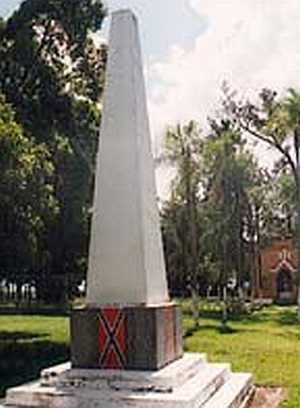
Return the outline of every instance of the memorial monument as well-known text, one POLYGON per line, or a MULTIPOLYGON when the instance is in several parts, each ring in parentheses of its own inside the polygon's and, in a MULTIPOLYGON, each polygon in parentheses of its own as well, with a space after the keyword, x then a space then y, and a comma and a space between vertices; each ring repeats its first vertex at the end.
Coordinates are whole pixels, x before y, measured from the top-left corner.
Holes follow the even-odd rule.
POLYGON ((71 362, 42 371, 40 380, 35 383, 12 389, 7 392, 6 407, 65 408, 159 408, 229 408, 245 406, 252 388, 251 374, 232 374, 228 364, 209 364, 202 354, 183 354, 182 347, 181 316, 180 308, 169 300, 155 187, 154 169, 148 120, 142 62, 137 20, 130 10, 113 12, 111 27, 103 117, 101 127, 97 166, 87 281, 86 306, 72 311, 71 320, 71 362))

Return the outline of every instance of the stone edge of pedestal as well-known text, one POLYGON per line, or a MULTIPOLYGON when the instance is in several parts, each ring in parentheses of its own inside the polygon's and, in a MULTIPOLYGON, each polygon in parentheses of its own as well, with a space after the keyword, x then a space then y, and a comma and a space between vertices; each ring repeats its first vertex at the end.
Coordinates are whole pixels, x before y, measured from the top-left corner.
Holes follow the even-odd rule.
POLYGON ((83 380, 100 385, 102 383, 104 388, 107 384, 120 383, 126 386, 135 383, 140 387, 144 387, 151 386, 163 388, 174 388, 179 386, 189 378, 195 375, 207 362, 206 355, 198 353, 186 353, 179 359, 160 370, 154 371, 111 370, 91 369, 72 369, 70 362, 42 370, 41 375, 41 385, 48 387, 70 382, 79 383, 83 380))

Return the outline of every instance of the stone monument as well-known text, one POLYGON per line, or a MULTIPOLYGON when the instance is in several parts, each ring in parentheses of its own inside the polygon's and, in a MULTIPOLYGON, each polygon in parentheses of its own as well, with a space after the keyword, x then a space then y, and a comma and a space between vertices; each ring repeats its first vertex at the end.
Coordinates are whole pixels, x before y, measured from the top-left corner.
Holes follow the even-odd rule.
POLYGON ((72 367, 89 368, 157 369, 182 356, 180 324, 180 309, 169 301, 155 186, 153 163, 144 84, 142 61, 136 17, 130 11, 121 11, 114 14, 112 19, 103 116, 98 158, 87 284, 87 305, 85 309, 74 311, 72 317, 72 367), (81 348, 84 341, 88 346, 81 348))
POLYGON ((12 389, 7 392, 6 407, 99 408, 228 408, 246 406, 252 385, 250 374, 232 374, 228 364, 207 364, 204 354, 182 354, 182 341, 180 308, 169 300, 155 187, 155 180, 148 120, 142 62, 137 20, 130 10, 114 12, 112 18, 103 116, 98 154, 87 284, 87 298, 85 307, 71 311, 71 362, 42 371, 40 380, 35 383, 12 389))

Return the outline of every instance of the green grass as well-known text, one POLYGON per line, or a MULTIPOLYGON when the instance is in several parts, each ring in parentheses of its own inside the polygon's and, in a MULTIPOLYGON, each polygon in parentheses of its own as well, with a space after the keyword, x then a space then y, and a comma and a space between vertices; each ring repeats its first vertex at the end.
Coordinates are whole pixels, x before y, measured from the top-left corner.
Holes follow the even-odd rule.
MULTIPOLYGON (((228 323, 228 329, 223 331, 217 310, 205 310, 201 319, 201 328, 195 332, 191 331, 192 323, 189 302, 183 302, 184 311, 185 349, 189 351, 206 353, 209 361, 230 362, 234 371, 248 371, 253 373, 257 384, 264 385, 275 385, 287 387, 289 394, 288 401, 282 404, 281 408, 300 408, 300 325, 296 320, 295 307, 279 307, 273 306, 245 317, 236 318, 228 323)), ((68 359, 69 349, 69 327, 68 318, 60 316, 41 316, 1 315, 0 320, 0 391, 3 396, 5 388, 36 378, 39 373, 40 369, 68 359)))
POLYGON ((219 318, 216 318, 216 312, 206 312, 201 320, 201 328, 195 332, 191 331, 192 323, 188 305, 184 304, 185 313, 184 326, 186 332, 185 341, 185 350, 196 352, 200 351, 207 354, 209 361, 230 362, 234 371, 245 371, 254 373, 255 383, 261 385, 282 386, 288 389, 288 400, 281 405, 282 408, 300 408, 300 325, 296 320, 296 307, 279 307, 273 306, 257 312, 250 316, 229 321, 226 331, 222 326, 219 318))
POLYGON ((37 315, 33 316, 27 315, 0 315, 0 397, 3 396, 6 388, 31 380, 37 377, 41 369, 68 359, 69 351, 69 325, 67 317, 55 316, 43 316, 37 315))

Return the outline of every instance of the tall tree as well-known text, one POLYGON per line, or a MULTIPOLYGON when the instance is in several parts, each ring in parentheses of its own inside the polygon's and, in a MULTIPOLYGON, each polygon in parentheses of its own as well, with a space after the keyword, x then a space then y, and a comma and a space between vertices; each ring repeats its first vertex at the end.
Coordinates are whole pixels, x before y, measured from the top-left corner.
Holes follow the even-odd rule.
POLYGON ((182 126, 178 124, 175 128, 170 127, 167 132, 166 139, 166 157, 177 170, 177 175, 172 184, 172 194, 173 200, 177 201, 177 206, 181 214, 181 220, 184 220, 185 228, 185 236, 183 240, 177 241, 181 247, 180 251, 184 254, 183 258, 184 262, 185 275, 192 292, 194 319, 195 327, 198 327, 198 305, 197 299, 199 271, 199 255, 198 206, 201 171, 201 156, 202 144, 199 126, 196 122, 191 121, 187 124, 182 126))
MULTIPOLYGON (((206 174, 207 184, 206 192, 207 198, 207 204, 211 206, 212 212, 211 233, 215 243, 214 257, 218 259, 221 267, 220 280, 225 300, 227 296, 227 286, 230 279, 234 279, 240 288, 245 280, 253 279, 253 272, 249 274, 249 269, 252 270, 249 260, 251 233, 253 229, 253 219, 251 210, 250 191, 255 182, 255 174, 257 170, 257 165, 251 153, 246 149, 245 142, 242 138, 240 133, 231 128, 230 122, 223 122, 211 121, 212 132, 206 141, 204 151, 204 166, 206 174)), ((224 321, 227 317, 227 311, 224 307, 224 321)))
MULTIPOLYGON (((99 102, 103 91, 106 50, 105 46, 96 47, 92 36, 102 25, 106 13, 101 0, 24 0, 17 11, 6 21, 0 25, 0 89, 15 111, 17 121, 21 123, 27 138, 47 147, 54 169, 54 192, 59 208, 59 215, 47 225, 48 234, 46 238, 49 254, 46 265, 41 265, 41 269, 62 275, 84 269, 87 252, 89 212, 91 205, 93 174, 101 107, 99 102)), ((54 291, 48 283, 49 296, 54 291)), ((63 292, 61 287, 56 289, 63 292)))
POLYGON ((1 277, 10 278, 19 285, 21 281, 20 275, 35 271, 40 258, 47 258, 48 254, 45 244, 46 230, 48 224, 55 219, 58 213, 58 204, 54 194, 53 176, 54 168, 50 154, 45 144, 39 144, 26 137, 22 128, 15 120, 15 115, 10 105, 6 103, 4 97, 0 95, 0 146, 1 150, 0 171, 0 233, 1 239, 0 254, 1 263, 0 268, 1 277))
MULTIPOLYGON (((202 139, 198 126, 192 121, 186 126, 179 126, 169 129, 166 140, 167 144, 166 155, 175 167, 177 171, 171 187, 171 198, 163 207, 163 226, 168 268, 177 284, 186 286, 188 277, 192 278, 192 287, 197 289, 197 284, 209 285, 218 283, 224 290, 224 296, 230 278, 235 278, 240 287, 245 280, 251 279, 252 284, 256 285, 255 264, 258 235, 255 229, 257 225, 254 215, 255 203, 258 207, 258 190, 255 194, 255 187, 259 185, 261 175, 252 153, 247 149, 246 144, 240 133, 232 129, 230 122, 211 121, 211 131, 208 137, 202 139)), ((226 317, 226 308, 223 315, 226 317)))

